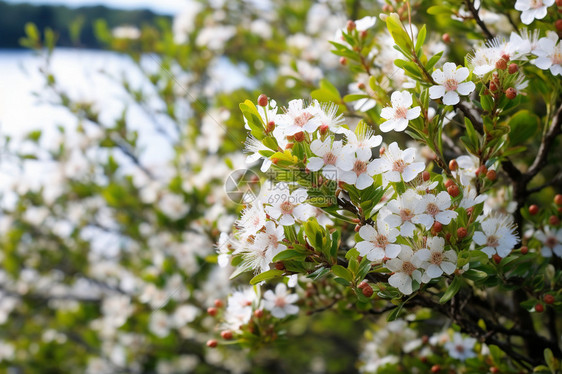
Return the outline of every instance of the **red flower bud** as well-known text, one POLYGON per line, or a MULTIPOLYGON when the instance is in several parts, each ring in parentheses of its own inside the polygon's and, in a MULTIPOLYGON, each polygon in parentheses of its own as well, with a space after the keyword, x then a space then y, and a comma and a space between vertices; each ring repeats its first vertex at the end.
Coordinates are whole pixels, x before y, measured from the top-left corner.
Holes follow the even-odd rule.
POLYGON ((296 142, 301 142, 305 140, 305 136, 304 132, 299 132, 294 134, 294 138, 296 142))
POLYGON ((355 29, 356 29, 356 25, 354 21, 352 20, 348 20, 347 23, 346 27, 348 32, 350 32, 355 29))
POLYGON ((462 227, 461 227, 457 229, 457 237, 458 239, 462 239, 467 236, 468 233, 466 228, 462 227))
POLYGON ((490 180, 491 181, 495 181, 497 177, 496 171, 494 170, 489 170, 486 174, 486 178, 490 180))
POLYGON ((206 344, 209 348, 213 348, 217 347, 218 343, 217 340, 213 339, 209 340, 208 340, 206 344))
POLYGON ((512 63, 508 66, 508 70, 509 74, 515 74, 518 70, 519 69, 517 64, 516 63, 512 63))
POLYGON ((509 87, 505 92, 507 98, 511 100, 515 98, 517 96, 517 92, 514 87, 509 87))
POLYGON ((447 191, 452 198, 457 197, 460 193, 460 191, 457 185, 455 184, 447 188, 447 191))
POLYGON ((207 313, 211 316, 216 316, 217 312, 217 309, 214 307, 211 307, 207 308, 207 313))
POLYGON ((269 121, 267 125, 266 132, 269 133, 273 132, 275 129, 275 122, 273 121, 269 121))
POLYGON ((379 150, 379 155, 382 156, 385 152, 386 151, 385 147, 381 147, 379 150))
POLYGON ((542 313, 544 311, 544 307, 541 303, 537 303, 535 306, 535 311, 539 313, 542 313))
POLYGON ((430 173, 427 171, 423 171, 422 173, 422 177, 423 181, 428 181, 430 178, 430 173))
POLYGON ((492 374, 496 374, 500 372, 500 370, 496 367, 492 367, 491 366, 490 371, 492 374))
POLYGON ((451 38, 449 34, 448 33, 444 33, 446 34, 443 34, 442 38, 443 42, 447 44, 451 42, 451 38))
POLYGON ((437 365, 433 365, 431 369, 431 373, 438 373, 442 370, 441 369, 440 365, 436 364, 437 365))
POLYGON ((344 57, 340 57, 339 63, 343 66, 345 66, 347 63, 347 59, 344 57))
POLYGON ((364 83, 360 82, 357 84, 357 88, 361 90, 364 90, 366 87, 364 83))
POLYGON ((218 308, 222 308, 224 305, 223 301, 219 299, 216 299, 214 302, 215 307, 218 308))
POLYGON ((261 94, 258 98, 258 105, 264 107, 266 107, 268 103, 268 99, 266 95, 265 94, 261 94))
POLYGON ((431 232, 433 236, 437 235, 438 233, 442 231, 443 227, 443 226, 440 222, 436 221, 435 221, 431 229, 431 232))
POLYGON ((502 259, 498 254, 494 254, 492 257, 495 263, 498 264, 500 263, 502 259))
POLYGON ((454 159, 449 162, 449 169, 452 171, 456 171, 458 168, 458 164, 456 160, 454 159))
POLYGON ((546 304, 550 305, 554 303, 555 301, 555 300, 554 296, 550 294, 546 294, 543 299, 546 304))
POLYGON ((558 194, 556 195, 555 195, 554 199, 554 203, 557 205, 562 206, 562 194, 558 194))
POLYGON ((507 61, 505 59, 501 58, 496 62, 495 67, 497 68, 495 69, 504 70, 507 68, 507 61))
POLYGON ((327 134, 329 130, 329 126, 324 124, 319 127, 319 132, 321 135, 325 135, 327 134))
POLYGON ((277 165, 279 161, 279 159, 277 158, 272 158, 271 160, 273 164, 277 165))
POLYGON ((233 334, 232 331, 228 330, 226 330, 221 332, 221 337, 226 340, 231 340, 233 338, 233 334))
POLYGON ((454 185, 455 184, 453 180, 451 179, 447 179, 449 180, 446 180, 444 184, 446 188, 448 188, 454 185))
POLYGON ((284 270, 285 268, 284 263, 281 261, 277 261, 279 262, 275 262, 274 267, 275 265, 275 269, 280 270, 284 270))
POLYGON ((258 309, 254 311, 254 316, 257 318, 261 318, 263 315, 263 311, 262 309, 258 309))
POLYGON ((372 287, 368 284, 367 284, 361 289, 364 296, 368 298, 370 298, 373 294, 374 291, 373 291, 372 287))
POLYGON ((475 174, 478 176, 483 175, 481 176, 485 176, 486 175, 488 170, 487 169, 485 165, 481 165, 476 171, 475 174))
POLYGON ((526 254, 528 253, 528 247, 526 246, 522 246, 520 250, 521 250, 521 254, 525 255, 526 254))
POLYGON ((535 204, 534 204, 529 207, 529 213, 532 215, 536 215, 539 211, 539 207, 535 204))
POLYGON ((558 31, 562 31, 562 19, 559 19, 555 21, 555 26, 558 31))
POLYGON ((553 226, 557 226, 560 222, 559 218, 557 216, 553 215, 549 217, 549 224, 553 226))

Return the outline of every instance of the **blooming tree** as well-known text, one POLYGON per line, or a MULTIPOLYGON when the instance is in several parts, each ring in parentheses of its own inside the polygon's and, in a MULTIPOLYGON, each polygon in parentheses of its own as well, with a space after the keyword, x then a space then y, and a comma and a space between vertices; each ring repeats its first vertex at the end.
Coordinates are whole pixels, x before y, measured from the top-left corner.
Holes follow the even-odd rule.
MULTIPOLYGON (((3 368, 104 372, 304 372, 350 373, 434 372, 553 373, 560 369, 562 190, 557 144, 562 122, 559 1, 409 1, 395 0, 367 5, 357 1, 304 4, 270 2, 266 8, 247 2, 200 4, 177 18, 174 25, 147 26, 137 32, 112 34, 101 21, 96 25, 98 35, 111 49, 128 54, 146 80, 141 87, 125 80, 123 90, 166 140, 173 154, 164 165, 150 165, 143 155, 128 112, 108 123, 97 105, 73 97, 50 71, 51 48, 44 52, 45 97, 74 114, 80 122, 74 131, 62 129, 56 145, 42 143, 40 131, 16 142, 6 139, 3 149, 24 167, 32 162, 57 164, 57 173, 47 184, 30 184, 22 177, 3 209, 0 317, 0 363, 3 368), (245 74, 249 86, 226 92, 212 80, 215 66, 226 57, 245 74), (231 182, 234 169, 247 169, 249 190, 238 191, 240 179, 231 182)), ((26 45, 42 47, 38 31, 29 25, 26 45)), ((52 48, 53 33, 45 32, 45 43, 52 48)))

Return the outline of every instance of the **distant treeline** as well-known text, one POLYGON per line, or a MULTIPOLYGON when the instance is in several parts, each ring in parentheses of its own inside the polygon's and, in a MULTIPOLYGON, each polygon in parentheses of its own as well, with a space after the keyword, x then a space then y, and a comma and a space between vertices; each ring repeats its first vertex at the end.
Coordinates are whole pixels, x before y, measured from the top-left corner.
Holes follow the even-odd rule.
POLYGON ((104 19, 110 28, 122 25, 133 25, 139 27, 144 24, 154 24, 157 18, 165 18, 169 19, 172 17, 156 14, 149 10, 119 10, 102 6, 71 8, 64 6, 21 4, 6 3, 0 0, 0 48, 20 48, 19 39, 24 36, 24 25, 28 22, 35 23, 40 31, 48 27, 52 28, 58 35, 57 46, 96 48, 103 47, 96 39, 93 27, 94 22, 98 19, 104 19), (71 30, 71 25, 74 25, 74 34, 80 28, 79 42, 71 30))

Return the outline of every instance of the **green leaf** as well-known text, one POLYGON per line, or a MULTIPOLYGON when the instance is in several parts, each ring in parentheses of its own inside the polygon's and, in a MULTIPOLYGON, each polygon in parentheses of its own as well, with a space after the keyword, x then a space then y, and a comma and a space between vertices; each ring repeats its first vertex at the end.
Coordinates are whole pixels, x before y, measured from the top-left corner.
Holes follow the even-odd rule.
POLYGON ((432 6, 427 9, 427 13, 433 15, 448 14, 452 14, 453 12, 450 6, 440 5, 442 6, 432 6))
POLYGON ((324 102, 333 102, 338 104, 342 102, 341 96, 339 92, 335 86, 331 82, 326 79, 322 79, 320 82, 320 89, 315 90, 311 93, 311 97, 319 101, 324 102))
POLYGON ((250 280, 250 285, 254 285, 263 281, 266 281, 280 276, 283 274, 283 270, 272 269, 257 275, 250 280))
POLYGON ((351 272, 347 269, 340 265, 333 265, 331 269, 334 274, 335 275, 344 279, 350 282, 353 280, 353 276, 351 272))
POLYGON ((455 277, 447 289, 442 297, 440 298, 439 303, 443 304, 450 300, 460 289, 462 284, 462 280, 461 277, 455 277))
POLYGON ((426 70, 431 71, 437 62, 439 61, 443 54, 443 51, 441 51, 430 58, 425 67, 426 67, 426 70))
POLYGON ((534 136, 537 130, 539 122, 539 117, 533 113, 527 110, 521 110, 516 113, 509 121, 509 126, 511 129, 509 133, 510 146, 520 145, 530 139, 534 136))
POLYGON ((306 258, 306 254, 296 250, 287 249, 287 250, 282 251, 278 254, 272 259, 272 262, 283 261, 293 259, 302 261, 306 258))
POLYGON ((426 37, 426 33, 427 33, 425 25, 423 25, 423 26, 418 33, 415 47, 416 51, 416 52, 419 56, 419 52, 417 51, 421 50, 421 46, 422 47, 426 37))
POLYGON ((480 281, 485 279, 489 276, 486 272, 479 270, 473 269, 471 269, 463 273, 463 277, 473 281, 480 281))
POLYGON ((408 57, 407 51, 411 51, 413 46, 411 40, 409 36, 404 29, 397 15, 392 14, 386 18, 386 24, 389 31, 394 40, 398 47, 402 49, 403 54, 408 57))

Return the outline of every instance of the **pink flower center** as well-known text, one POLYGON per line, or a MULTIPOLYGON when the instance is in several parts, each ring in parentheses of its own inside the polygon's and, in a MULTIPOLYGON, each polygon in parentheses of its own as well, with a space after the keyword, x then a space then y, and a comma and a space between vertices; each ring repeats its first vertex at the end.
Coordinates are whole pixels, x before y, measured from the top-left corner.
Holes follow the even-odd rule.
POLYGON ((312 115, 310 113, 306 112, 305 112, 300 115, 294 118, 294 124, 299 127, 304 127, 308 122, 311 117, 312 119, 312 115))
POLYGON ((426 209, 427 213, 432 216, 435 217, 440 211, 439 207, 434 203, 428 203, 426 209))
POLYGON ((375 239, 375 245, 376 243, 377 247, 384 248, 387 246, 388 242, 387 236, 379 234, 375 239))
POLYGON ((444 86, 447 91, 453 91, 457 89, 459 84, 456 79, 450 78, 444 82, 444 86))
POLYGON ((275 302, 275 306, 283 308, 286 304, 286 301, 284 297, 278 297, 275 302))
POLYGON ((325 165, 335 165, 337 158, 332 152, 329 152, 323 157, 325 165))
POLYGON ((292 214, 294 207, 294 206, 292 203, 288 201, 285 201, 281 203, 280 208, 283 214, 292 214))
POLYGON ((402 220, 402 222, 410 221, 413 217, 413 214, 411 210, 409 209, 402 209, 400 212, 400 216, 402 220))
POLYGON ((548 247, 551 248, 555 247, 558 243, 558 242, 557 238, 553 236, 548 236, 550 237, 547 237, 544 244, 548 247))
POLYGON ((544 5, 542 0, 531 0, 530 3, 530 7, 534 9, 542 7, 544 5))
POLYGON ((415 265, 408 261, 404 261, 402 265, 402 272, 406 273, 406 274, 410 275, 417 269, 415 265))
POLYGON ((406 163, 401 159, 394 161, 393 166, 393 171, 397 171, 401 173, 403 173, 406 167, 406 163))
POLYGON ((552 61, 553 65, 562 65, 562 51, 559 50, 554 53, 553 53, 552 57, 552 61))
POLYGON ((443 259, 443 253, 438 251, 436 251, 431 253, 430 263, 437 265, 439 265, 442 263, 443 259))
POLYGON ((487 238, 487 246, 495 248, 498 246, 499 246, 499 241, 497 237, 493 235, 492 235, 487 238))
POLYGON ((402 118, 406 119, 407 117, 407 113, 408 109, 404 107, 397 107, 395 111, 395 118, 402 118))
POLYGON ((367 163, 364 161, 356 160, 353 167, 353 170, 356 174, 358 176, 366 172, 367 170, 367 163))

